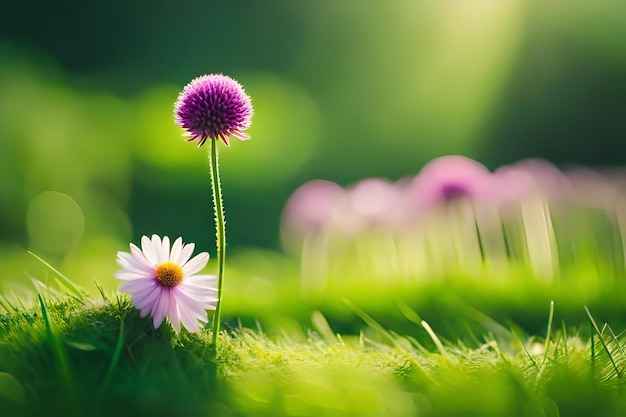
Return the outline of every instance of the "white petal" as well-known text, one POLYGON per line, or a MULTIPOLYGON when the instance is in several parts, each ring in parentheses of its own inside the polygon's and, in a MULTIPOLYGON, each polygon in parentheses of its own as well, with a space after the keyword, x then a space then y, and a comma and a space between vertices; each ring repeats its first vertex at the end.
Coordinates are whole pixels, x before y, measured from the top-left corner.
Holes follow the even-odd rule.
POLYGON ((155 329, 159 327, 165 317, 169 307, 170 301, 170 288, 164 288, 161 292, 160 298, 158 302, 153 310, 153 320, 155 329))
POLYGON ((218 298, 217 294, 217 290, 212 288, 198 288, 186 287, 181 290, 189 299, 193 300, 197 303, 201 304, 204 308, 208 308, 208 304, 216 303, 218 298))
POLYGON ((144 235, 141 239, 142 251, 149 263, 156 266, 160 263, 157 257, 156 252, 153 246, 152 242, 148 237, 144 235))
POLYGON ((232 136, 233 136, 241 140, 249 140, 250 138, 250 136, 238 130, 234 130, 230 132, 232 136))
POLYGON ((132 255, 136 258, 139 263, 144 265, 147 267, 153 267, 156 265, 151 264, 147 259, 141 250, 135 245, 131 243, 130 246, 131 251, 132 255))
POLYGON ((175 293, 180 305, 186 306, 186 309, 195 311, 202 315, 206 309, 214 309, 217 301, 216 293, 204 292, 192 294, 188 291, 180 286, 178 286, 175 293))
POLYGON ((191 301, 195 302, 197 304, 201 304, 205 309, 207 303, 217 301, 217 290, 208 288, 197 288, 186 286, 179 285, 177 288, 179 292, 183 293, 185 297, 191 301))
POLYGON ((161 257, 162 255, 161 262, 166 262, 170 260, 170 240, 168 236, 164 236, 162 242, 161 257))
POLYGON ((217 290, 217 276, 213 275, 193 275, 184 277, 183 285, 186 286, 198 288, 203 288, 217 290))
POLYGON ((115 277, 121 280, 135 280, 139 279, 152 278, 152 275, 149 275, 143 272, 139 272, 128 270, 121 270, 114 273, 115 277))
POLYGON ((133 297, 133 298, 138 299, 140 299, 144 297, 155 288, 159 289, 161 286, 159 282, 155 279, 152 279, 145 283, 145 287, 139 290, 134 292, 133 297))
MULTIPOLYGON (((162 323, 157 323, 156 319, 155 321, 154 311, 161 300, 162 293, 160 290, 155 301, 149 306, 151 307, 150 312, 151 317, 152 315, 152 321, 155 329, 158 329, 161 324, 162 323)), ((145 309, 142 309, 141 314, 142 312, 142 316, 145 309)))
POLYGON ((183 245, 183 247, 179 256, 179 260, 178 264, 180 265, 184 265, 189 259, 193 253, 194 247, 195 249, 195 245, 194 243, 190 243, 190 244, 183 245))
POLYGON ((169 309, 167 314, 168 318, 174 329, 177 334, 180 330, 180 316, 177 303, 175 299, 173 303, 171 299, 169 309))
POLYGON ((185 303, 183 300, 183 304, 185 305, 185 310, 187 314, 203 322, 208 322, 208 318, 206 309, 201 306, 197 303, 192 302, 190 303, 185 303))
POLYGON ((194 274, 198 272, 203 269, 206 265, 209 259, 209 254, 206 252, 202 252, 193 258, 182 266, 185 276, 189 276, 194 274))
POLYGON ((162 287, 158 284, 153 284, 153 286, 137 292, 131 295, 132 297, 133 303, 138 309, 142 310, 142 317, 152 310, 160 292, 162 287), (144 313, 145 309, 147 312, 144 313))
POLYGON ((161 239, 158 235, 154 234, 153 234, 151 240, 155 255, 159 264, 167 261, 168 260, 163 257, 163 253, 161 239))
POLYGON ((175 287, 173 293, 176 299, 180 312, 185 312, 193 316, 206 317, 206 312, 201 303, 189 297, 181 290, 179 285, 178 287, 175 287))
POLYGON ((207 309, 203 308, 204 307, 197 306, 195 309, 191 309, 187 311, 194 316, 199 320, 203 322, 208 322, 208 316, 207 309))
POLYGON ((175 263, 179 265, 183 265, 182 264, 179 259, 180 253, 181 255, 182 245, 182 239, 183 238, 179 237, 173 243, 169 259, 169 261, 175 263))
POLYGON ((190 314, 186 311, 185 307, 179 304, 180 317, 184 327, 191 332, 197 332, 201 327, 200 323, 190 314))
POLYGON ((117 262, 122 268, 129 270, 143 271, 147 268, 142 263, 129 253, 123 252, 118 252, 117 257, 118 255, 117 262))
POLYGON ((154 284, 153 279, 149 278, 142 278, 140 279, 130 280, 121 283, 118 288, 119 291, 128 293, 133 294, 148 288, 153 288, 154 284))

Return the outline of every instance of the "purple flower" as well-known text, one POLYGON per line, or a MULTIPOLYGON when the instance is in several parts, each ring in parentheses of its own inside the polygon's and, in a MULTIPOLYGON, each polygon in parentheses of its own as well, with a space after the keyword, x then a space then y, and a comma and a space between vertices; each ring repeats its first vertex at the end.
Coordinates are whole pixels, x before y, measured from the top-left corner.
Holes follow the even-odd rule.
POLYGON ((230 77, 220 74, 211 74, 197 77, 184 87, 175 104, 174 113, 176 123, 188 132, 188 141, 199 140, 198 147, 202 146, 207 139, 214 139, 221 138, 228 147, 229 145, 228 139, 231 135, 242 140, 248 140, 249 136, 242 132, 250 127, 253 110, 250 98, 239 83, 230 77))

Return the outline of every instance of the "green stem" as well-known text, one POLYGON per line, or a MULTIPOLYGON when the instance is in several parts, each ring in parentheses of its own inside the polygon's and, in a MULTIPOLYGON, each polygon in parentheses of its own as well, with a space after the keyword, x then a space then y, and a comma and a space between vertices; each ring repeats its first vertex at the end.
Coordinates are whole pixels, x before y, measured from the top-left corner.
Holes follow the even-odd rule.
POLYGON ((224 212, 218 162, 217 139, 210 139, 211 145, 211 156, 210 160, 212 189, 213 195, 214 209, 216 225, 216 236, 218 269, 218 298, 212 324, 212 343, 215 347, 220 329, 220 318, 222 298, 222 290, 226 243, 225 226, 224 212))

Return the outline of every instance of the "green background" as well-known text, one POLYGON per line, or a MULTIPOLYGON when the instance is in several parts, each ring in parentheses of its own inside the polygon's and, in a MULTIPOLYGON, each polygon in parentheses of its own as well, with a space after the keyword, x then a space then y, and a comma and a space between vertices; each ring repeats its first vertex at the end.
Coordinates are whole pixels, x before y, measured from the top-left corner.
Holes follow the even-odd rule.
POLYGON ((626 160, 626 4, 618 2, 432 1, 344 1, 122 2, 36 2, 9 0, 0 4, 0 261, 2 290, 18 290, 32 275, 40 279, 43 269, 23 251, 30 248, 78 281, 114 287, 115 253, 145 234, 179 236, 214 254, 214 234, 207 151, 186 143, 173 121, 172 106, 184 84, 203 73, 222 72, 240 80, 252 98, 255 109, 250 142, 232 141, 232 147, 220 149, 230 255, 251 246, 281 251, 279 228, 281 210, 289 195, 302 183, 320 177, 346 186, 365 177, 384 177, 393 180, 415 175, 432 157, 457 153, 477 159, 492 169, 528 157, 544 157, 559 165, 621 166, 626 160))

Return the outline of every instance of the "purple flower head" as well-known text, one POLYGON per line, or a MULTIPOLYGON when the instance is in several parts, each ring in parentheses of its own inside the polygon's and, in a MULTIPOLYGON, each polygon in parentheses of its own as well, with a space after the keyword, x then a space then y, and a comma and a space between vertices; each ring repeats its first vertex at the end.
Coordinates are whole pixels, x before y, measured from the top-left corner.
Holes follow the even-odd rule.
POLYGON ((189 136, 187 141, 199 140, 198 147, 202 146, 207 139, 222 139, 227 146, 229 146, 228 138, 232 135, 241 140, 248 140, 249 136, 242 132, 250 127, 253 110, 250 98, 239 83, 230 77, 220 74, 211 74, 197 77, 184 87, 175 104, 174 113, 176 124, 186 130, 189 136))
POLYGON ((469 196, 471 194, 469 189, 466 184, 454 183, 444 183, 440 188, 439 192, 443 201, 451 201, 465 197, 469 196))

